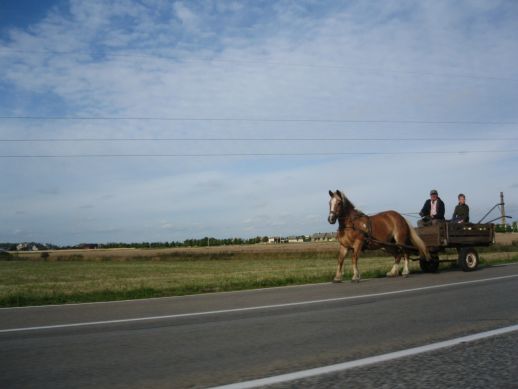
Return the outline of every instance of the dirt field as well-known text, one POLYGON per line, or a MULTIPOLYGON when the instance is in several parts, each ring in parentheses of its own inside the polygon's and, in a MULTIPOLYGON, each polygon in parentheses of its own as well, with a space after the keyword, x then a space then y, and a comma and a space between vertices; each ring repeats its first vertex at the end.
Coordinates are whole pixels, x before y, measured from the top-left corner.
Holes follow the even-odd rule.
MULTIPOLYGON (((229 254, 229 255, 262 254, 266 255, 270 254, 274 257, 284 254, 304 254, 305 256, 315 254, 338 255, 338 251, 339 245, 337 241, 332 242, 293 243, 273 244, 235 245, 224 246, 202 247, 169 248, 147 249, 121 248, 113 249, 88 249, 66 250, 49 250, 50 260, 60 258, 77 256, 84 260, 93 259, 101 260, 108 259, 140 258, 150 258, 169 255, 180 256, 184 255, 193 257, 202 256, 229 254)), ((513 241, 518 241, 518 233, 496 233, 496 243, 503 245, 511 245, 513 241)), ((36 259, 41 257, 41 252, 22 252, 15 253, 21 259, 36 259)), ((380 251, 376 256, 384 256, 380 251)))
MULTIPOLYGON (((263 254, 296 253, 338 253, 339 246, 337 242, 324 242, 320 243, 297 243, 275 244, 235 245, 225 246, 203 247, 169 248, 147 249, 122 248, 112 249, 89 249, 67 250, 49 250, 50 258, 58 256, 81 256, 85 259, 94 258, 110 258, 114 259, 128 257, 151 257, 172 254, 183 255, 181 254, 192 255, 229 254, 255 254, 259 253, 263 254)), ((41 257, 41 252, 22 251, 17 253, 20 258, 31 259, 41 257)))

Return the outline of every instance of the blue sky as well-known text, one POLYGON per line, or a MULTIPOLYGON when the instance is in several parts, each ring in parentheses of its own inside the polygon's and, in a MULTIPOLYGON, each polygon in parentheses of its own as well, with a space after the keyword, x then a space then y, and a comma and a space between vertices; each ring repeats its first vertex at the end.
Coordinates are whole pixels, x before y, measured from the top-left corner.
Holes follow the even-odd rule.
POLYGON ((447 215, 452 213, 458 192, 465 193, 475 221, 498 201, 500 190, 505 193, 508 213, 518 218, 518 4, 513 1, 176 1, 150 0, 128 1, 4 1, 0 1, 0 174, 2 181, 0 196, 0 241, 34 241, 68 244, 86 242, 183 240, 188 238, 306 234, 335 229, 327 224, 328 189, 343 189, 358 207, 369 214, 392 208, 401 212, 418 212, 431 189, 436 188, 446 203, 447 215))

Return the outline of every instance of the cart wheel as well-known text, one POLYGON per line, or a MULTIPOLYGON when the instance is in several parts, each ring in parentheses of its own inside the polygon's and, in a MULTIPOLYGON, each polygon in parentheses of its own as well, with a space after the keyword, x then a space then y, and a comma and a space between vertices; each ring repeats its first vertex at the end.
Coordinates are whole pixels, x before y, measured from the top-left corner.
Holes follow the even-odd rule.
POLYGON ((473 248, 462 248, 459 252, 458 263, 463 271, 471 271, 475 270, 478 266, 479 262, 479 256, 477 251, 473 248))
POLYGON ((431 258, 432 259, 428 260, 425 258, 420 258, 419 260, 420 266, 422 271, 426 273, 433 273, 437 272, 439 265, 439 258, 437 254, 431 254, 431 258))

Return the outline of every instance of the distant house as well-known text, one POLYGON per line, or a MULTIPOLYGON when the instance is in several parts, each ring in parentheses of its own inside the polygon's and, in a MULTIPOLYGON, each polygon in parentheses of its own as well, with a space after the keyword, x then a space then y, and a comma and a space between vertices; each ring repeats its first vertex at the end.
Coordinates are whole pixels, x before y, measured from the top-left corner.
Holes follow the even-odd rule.
POLYGON ((289 239, 285 237, 281 237, 275 236, 277 237, 269 237, 268 239, 268 243, 271 244, 288 243, 289 239))
POLYGON ((21 243, 16 246, 17 251, 37 251, 38 249, 39 248, 35 245, 30 243, 23 242, 25 243, 21 243))
POLYGON ((328 232, 324 233, 316 233, 311 236, 311 240, 315 242, 334 241, 336 240, 336 234, 335 232, 331 233, 326 233, 328 232))
POLYGON ((283 243, 299 243, 306 242, 311 240, 309 236, 293 236, 283 237, 276 236, 272 237, 269 237, 268 240, 269 245, 270 244, 283 243))
POLYGON ((34 243, 30 243, 24 242, 25 243, 20 243, 16 246, 16 250, 19 251, 38 251, 42 249, 46 249, 46 246, 41 244, 34 243))
POLYGON ((25 243, 21 243, 17 245, 16 248, 17 251, 22 251, 27 250, 27 244, 25 243))

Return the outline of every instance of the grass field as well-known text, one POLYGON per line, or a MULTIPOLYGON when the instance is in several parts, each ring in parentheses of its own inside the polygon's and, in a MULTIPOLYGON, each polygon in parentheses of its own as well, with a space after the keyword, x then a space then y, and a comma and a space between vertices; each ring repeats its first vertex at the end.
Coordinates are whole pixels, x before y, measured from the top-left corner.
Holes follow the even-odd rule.
MULTIPOLYGON (((317 243, 313 244, 266 245, 226 247, 149 250, 95 250, 50 252, 49 258, 41 259, 41 253, 25 253, 0 262, 0 307, 117 300, 180 295, 321 282, 328 282, 333 278, 336 264, 337 243, 317 243)), ((379 256, 374 258, 363 258, 359 261, 363 278, 383 277, 393 264, 391 258, 379 256)), ((518 252, 481 253, 482 264, 518 261, 518 252)), ((350 261, 348 257, 344 279, 350 279, 350 261)), ((411 263, 411 272, 420 271, 417 261, 411 263)), ((442 269, 450 268, 450 263, 441 264, 442 269)), ((452 252, 450 259, 456 258, 452 252)))

